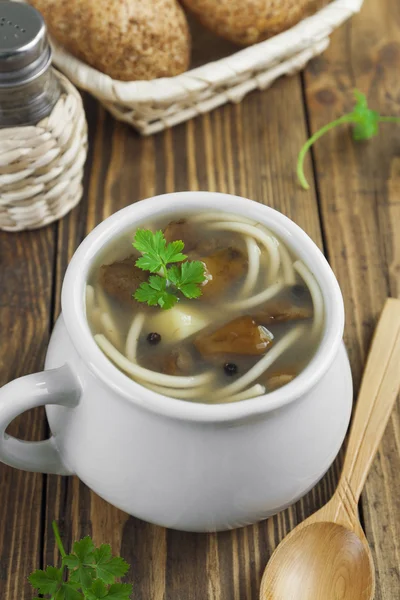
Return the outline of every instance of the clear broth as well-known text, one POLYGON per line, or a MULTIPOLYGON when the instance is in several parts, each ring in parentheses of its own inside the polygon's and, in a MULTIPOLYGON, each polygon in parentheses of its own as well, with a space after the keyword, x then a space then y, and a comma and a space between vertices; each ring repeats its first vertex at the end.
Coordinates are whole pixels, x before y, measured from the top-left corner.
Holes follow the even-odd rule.
MULTIPOLYGON (((154 378, 147 382, 139 377, 131 376, 143 385, 172 397, 203 403, 217 403, 244 400, 273 390, 287 384, 303 370, 313 357, 320 342, 323 322, 319 313, 319 323, 316 328, 315 298, 320 292, 314 279, 314 297, 301 275, 292 267, 299 259, 277 236, 259 225, 257 229, 269 236, 279 251, 280 267, 271 280, 271 258, 266 248, 259 241, 259 272, 248 297, 256 296, 277 283, 283 283, 282 288, 272 299, 257 306, 232 309, 233 304, 247 299, 242 294, 248 271, 248 248, 245 234, 234 231, 214 230, 208 226, 218 222, 227 222, 227 215, 215 213, 210 221, 195 223, 196 246, 187 253, 192 260, 210 257, 220 250, 234 248, 247 263, 246 270, 215 297, 190 300, 182 297, 177 306, 181 314, 195 315, 196 321, 205 326, 183 338, 174 341, 174 320, 170 311, 155 307, 141 306, 132 299, 132 305, 122 303, 102 288, 101 267, 139 255, 132 245, 136 228, 109 244, 98 258, 89 276, 88 283, 92 289, 90 303, 87 307, 87 317, 93 336, 104 335, 120 354, 126 356, 127 337, 137 312, 144 312, 144 322, 137 339, 135 363, 154 373, 154 378), (251 355, 227 352, 221 353, 201 353, 195 343, 200 337, 213 332, 239 317, 251 317, 265 334, 273 336, 273 342, 264 353, 251 355), (300 332, 297 340, 281 353, 265 371, 245 386, 234 384, 253 368, 294 329, 300 332), (291 306, 297 314, 307 314, 308 318, 283 321, 268 317, 268 322, 263 324, 257 316, 261 308, 268 312, 270 306, 277 308, 291 306), (188 378, 188 385, 183 387, 167 386, 158 382, 158 373, 188 378), (209 373, 211 380, 201 385, 192 385, 190 378, 209 373), (149 343, 149 333, 156 333, 162 321, 161 341, 155 345, 149 343), (286 258, 286 270, 282 261, 283 251, 286 258)), ((151 230, 164 229, 172 221, 183 218, 188 223, 202 216, 175 214, 140 226, 151 230)))

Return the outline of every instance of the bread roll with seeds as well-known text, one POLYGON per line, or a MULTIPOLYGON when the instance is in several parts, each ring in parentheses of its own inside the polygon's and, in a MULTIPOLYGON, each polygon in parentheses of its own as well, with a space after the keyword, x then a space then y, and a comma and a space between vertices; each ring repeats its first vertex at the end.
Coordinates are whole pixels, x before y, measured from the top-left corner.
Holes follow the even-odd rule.
POLYGON ((196 15, 203 25, 215 33, 231 41, 244 46, 260 42, 289 28, 312 12, 328 0, 287 0, 181 0, 182 4, 196 15))
POLYGON ((190 36, 185 14, 177 0, 29 0, 43 15, 47 23, 49 31, 56 41, 60 42, 70 53, 116 80, 148 80, 160 77, 169 77, 177 75, 188 69, 190 57, 190 36))

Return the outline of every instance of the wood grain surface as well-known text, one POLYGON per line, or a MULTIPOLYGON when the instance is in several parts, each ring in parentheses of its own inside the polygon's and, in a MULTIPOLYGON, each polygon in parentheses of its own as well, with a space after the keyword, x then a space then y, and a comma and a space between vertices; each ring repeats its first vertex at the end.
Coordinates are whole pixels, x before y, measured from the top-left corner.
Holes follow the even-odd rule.
MULTIPOLYGON (((16 235, 2 233, 0 239, 0 385, 4 384, 15 377, 41 370, 51 326, 54 256, 54 230, 48 228, 39 234, 29 232, 16 235)), ((0 598, 32 598, 25 576, 42 561, 43 534, 43 520, 44 476, 15 470, 0 464, 0 598)), ((17 419, 8 430, 11 434, 24 439, 39 440, 45 438, 46 428, 44 410, 34 410, 17 419)))
MULTIPOLYGON (((399 243, 400 213, 400 132, 396 127, 382 125, 379 137, 367 143, 354 144, 347 128, 332 133, 316 146, 314 153, 321 213, 327 254, 343 291, 346 314, 346 343, 351 361, 354 381, 357 389, 376 320, 388 295, 400 297, 400 247, 399 243)), ((400 115, 400 80, 397 74, 400 68, 400 4, 391 2, 365 0, 362 12, 352 22, 335 34, 328 52, 308 67, 305 79, 306 99, 312 131, 344 112, 351 110, 353 89, 357 87, 367 94, 371 106, 385 115, 400 115)), ((377 569, 377 585, 376 600, 397 600, 400 595, 400 436, 400 407, 393 413, 363 494, 361 506, 367 537, 372 547, 377 569)))
MULTIPOLYGON (((343 288, 347 315, 346 339, 357 387, 373 329, 386 295, 400 295, 399 197, 400 193, 400 132, 392 125, 383 126, 380 137, 366 144, 354 144, 347 130, 333 132, 317 145, 306 166, 312 189, 306 193, 297 186, 294 166, 300 146, 310 132, 352 107, 352 87, 359 86, 383 114, 400 114, 400 7, 391 0, 366 0, 362 14, 336 33, 326 54, 309 65, 305 74, 278 81, 270 90, 249 95, 240 105, 229 105, 151 138, 140 138, 133 130, 114 121, 92 98, 84 99, 90 128, 90 151, 86 169, 85 196, 79 207, 58 224, 32 233, 0 235, 0 383, 41 368, 50 331, 59 312, 61 283, 67 264, 80 241, 100 221, 118 209, 147 196, 175 190, 212 190, 240 194, 272 206, 297 221, 326 252, 343 288)), ((90 533, 97 543, 108 542, 133 565, 128 578, 134 585, 134 600, 257 600, 262 571, 274 547, 290 529, 325 503, 333 493, 341 467, 340 456, 322 482, 295 506, 266 522, 236 531, 214 535, 198 535, 168 531, 129 517, 101 500, 77 479, 19 473, 0 464, 0 600, 30 600, 33 595, 25 580, 31 569, 56 560, 51 520, 57 518, 66 543, 90 533)), ((397 410, 392 417, 362 498, 361 513, 377 565, 377 600, 397 600, 400 587, 400 414, 397 410)), ((22 416, 13 426, 14 435, 39 440, 48 431, 42 411, 22 416)))

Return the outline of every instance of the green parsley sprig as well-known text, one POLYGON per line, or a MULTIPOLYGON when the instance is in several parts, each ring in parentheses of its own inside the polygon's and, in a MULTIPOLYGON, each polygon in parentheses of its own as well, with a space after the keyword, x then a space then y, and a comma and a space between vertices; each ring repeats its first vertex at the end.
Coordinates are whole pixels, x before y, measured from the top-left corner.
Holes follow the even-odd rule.
POLYGON ((140 302, 146 303, 150 306, 158 305, 163 309, 171 309, 179 300, 178 292, 190 299, 195 299, 202 295, 199 285, 205 280, 205 265, 200 261, 187 261, 188 256, 182 253, 185 244, 179 240, 167 244, 163 232, 158 230, 154 233, 150 230, 138 229, 135 235, 133 246, 143 255, 134 263, 142 270, 158 274, 149 276, 149 281, 141 284, 134 294, 134 298, 140 302))
MULTIPOLYGON (((50 600, 129 600, 132 593, 132 584, 116 583, 116 579, 122 577, 129 569, 129 565, 120 557, 113 557, 109 545, 103 544, 96 549, 90 536, 74 543, 72 553, 67 555, 62 542, 57 524, 54 520, 52 525, 57 545, 62 558, 62 563, 60 568, 49 566, 44 570, 36 570, 28 578, 33 588, 50 600)), ((35 600, 41 600, 38 596, 35 600)))
POLYGON ((318 130, 304 145, 301 149, 298 157, 297 170, 297 175, 301 185, 305 190, 310 188, 304 173, 304 160, 307 153, 313 144, 327 132, 340 125, 349 123, 353 125, 352 135, 355 141, 368 140, 375 136, 379 133, 379 123, 389 122, 400 123, 400 117, 390 117, 381 116, 378 112, 373 110, 368 107, 366 96, 357 90, 354 93, 356 99, 356 103, 352 112, 344 115, 318 130))

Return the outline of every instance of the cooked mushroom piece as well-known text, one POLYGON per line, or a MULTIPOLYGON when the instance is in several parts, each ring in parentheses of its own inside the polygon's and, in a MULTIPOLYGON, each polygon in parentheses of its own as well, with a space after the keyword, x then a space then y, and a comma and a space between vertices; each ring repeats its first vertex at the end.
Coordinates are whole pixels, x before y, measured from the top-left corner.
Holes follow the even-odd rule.
POLYGON ((291 370, 285 370, 283 371, 278 371, 273 373, 267 374, 267 377, 265 378, 265 382, 268 391, 273 391, 289 383, 296 377, 296 373, 291 370))
POLYGON ((200 260, 206 265, 206 280, 203 285, 201 298, 211 299, 220 297, 220 295, 224 293, 237 281, 243 276, 247 268, 247 257, 238 249, 233 247, 229 247, 218 251, 200 260))
POLYGON ((291 321, 308 319, 312 317, 313 313, 310 305, 299 306, 290 302, 289 300, 283 299, 282 300, 278 299, 269 302, 265 305, 259 308, 259 310, 253 315, 255 320, 260 323, 267 326, 276 323, 281 323, 291 321))
POLYGON ((199 240, 196 246, 195 250, 189 258, 192 260, 204 260, 204 257, 216 252, 221 247, 221 243, 218 237, 214 236, 212 237, 207 237, 199 240))
POLYGON ((184 253, 194 250, 198 241, 198 236, 194 224, 183 218, 178 220, 170 222, 164 230, 164 237, 168 243, 180 240, 184 242, 184 253))
POLYGON ((107 294, 115 300, 126 306, 138 304, 133 298, 133 295, 142 282, 147 281, 148 274, 135 266, 135 258, 131 257, 122 261, 113 263, 109 265, 103 265, 99 271, 99 283, 107 294))
POLYGON ((204 332, 195 338, 194 343, 197 350, 205 357, 210 357, 221 354, 228 355, 260 355, 265 353, 273 343, 273 337, 271 333, 263 327, 259 325, 249 316, 241 316, 226 324, 211 333, 204 332))

